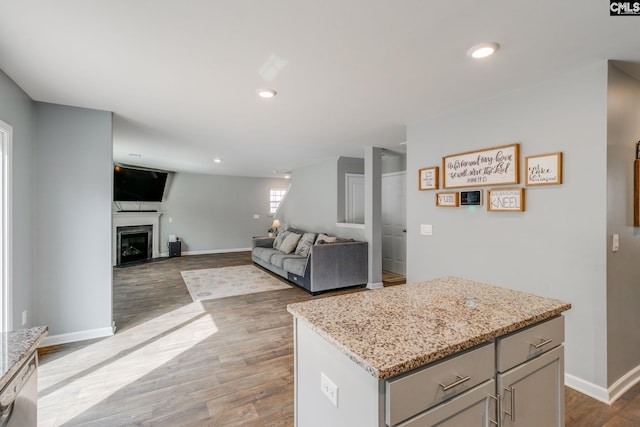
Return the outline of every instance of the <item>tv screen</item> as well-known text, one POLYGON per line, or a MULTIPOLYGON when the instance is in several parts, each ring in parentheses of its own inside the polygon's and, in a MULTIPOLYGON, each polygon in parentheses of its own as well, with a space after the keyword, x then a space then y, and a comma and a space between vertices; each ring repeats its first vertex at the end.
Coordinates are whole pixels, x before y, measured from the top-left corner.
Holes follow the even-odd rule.
POLYGON ((168 174, 167 172, 137 169, 118 166, 114 166, 114 201, 162 202, 164 190, 168 174))

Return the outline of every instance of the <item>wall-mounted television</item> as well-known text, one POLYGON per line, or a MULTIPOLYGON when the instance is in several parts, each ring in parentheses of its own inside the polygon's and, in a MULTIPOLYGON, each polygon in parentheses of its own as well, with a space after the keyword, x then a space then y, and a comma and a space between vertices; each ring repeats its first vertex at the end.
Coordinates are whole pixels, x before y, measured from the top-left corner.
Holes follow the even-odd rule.
POLYGON ((113 193, 115 201, 159 202, 162 201, 163 195, 168 174, 167 172, 132 168, 116 165, 114 168, 114 189, 113 193))

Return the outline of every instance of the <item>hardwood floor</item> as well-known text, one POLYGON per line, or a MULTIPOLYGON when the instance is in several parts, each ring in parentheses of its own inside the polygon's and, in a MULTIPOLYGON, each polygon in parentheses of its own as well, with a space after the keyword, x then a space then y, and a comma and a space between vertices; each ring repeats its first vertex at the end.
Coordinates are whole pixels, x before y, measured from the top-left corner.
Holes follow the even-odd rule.
MULTIPOLYGON (((114 269, 114 317, 118 330, 112 337, 46 348, 40 351, 38 416, 40 426, 278 426, 293 426, 293 318, 286 310, 286 304, 362 289, 342 291, 313 297, 297 287, 287 289, 193 303, 180 275, 180 271, 247 264, 251 263, 249 252, 235 253, 171 258, 131 267, 114 269)), ((640 386, 636 386, 611 407, 568 389, 566 427, 616 427, 640 425, 640 386)), ((401 282, 400 278, 388 276, 394 285, 401 282)))

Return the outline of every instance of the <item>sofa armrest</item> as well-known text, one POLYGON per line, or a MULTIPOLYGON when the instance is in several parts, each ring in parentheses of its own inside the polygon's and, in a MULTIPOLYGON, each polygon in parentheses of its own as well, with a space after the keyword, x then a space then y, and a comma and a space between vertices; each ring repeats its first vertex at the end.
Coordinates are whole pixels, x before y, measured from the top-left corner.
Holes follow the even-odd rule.
POLYGON ((368 242, 348 242, 346 243, 336 243, 319 245, 315 245, 311 247, 309 262, 311 270, 311 291, 315 292, 344 287, 357 285, 366 284, 368 280, 368 242))
POLYGON ((275 239, 276 238, 264 236, 258 236, 256 237, 252 237, 252 248, 259 247, 273 247, 273 243, 275 239))

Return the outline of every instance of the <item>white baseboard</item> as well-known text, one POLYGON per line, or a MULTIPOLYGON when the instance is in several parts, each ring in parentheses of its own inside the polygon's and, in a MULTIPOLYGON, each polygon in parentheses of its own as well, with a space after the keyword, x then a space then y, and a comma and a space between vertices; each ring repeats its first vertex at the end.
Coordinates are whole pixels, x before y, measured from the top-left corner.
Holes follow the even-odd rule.
POLYGON ((62 334, 48 336, 43 339, 39 346, 40 348, 44 347, 75 342, 80 341, 111 336, 115 334, 115 326, 110 327, 88 330, 62 334))
POLYGON ((565 374, 565 385, 577 391, 589 396, 606 404, 611 405, 627 391, 635 385, 640 383, 640 365, 630 371, 618 380, 607 389, 584 380, 569 374, 565 374))
POLYGON ((607 404, 610 404, 609 399, 609 394, 607 389, 569 374, 565 373, 565 385, 581 393, 607 404))
POLYGON ((369 289, 379 289, 384 287, 383 282, 378 282, 376 283, 367 283, 366 288, 369 289))
MULTIPOLYGON (((238 252, 242 252, 251 251, 251 248, 234 248, 230 249, 218 249, 212 250, 190 251, 185 251, 180 254, 182 255, 195 255, 212 254, 225 253, 238 252)), ((168 257, 170 253, 166 252, 161 252, 160 255, 162 257, 168 257)))
POLYGON ((632 387, 640 382, 640 366, 639 366, 630 371, 622 377, 609 387, 609 394, 610 402, 613 403, 627 391, 632 387))

